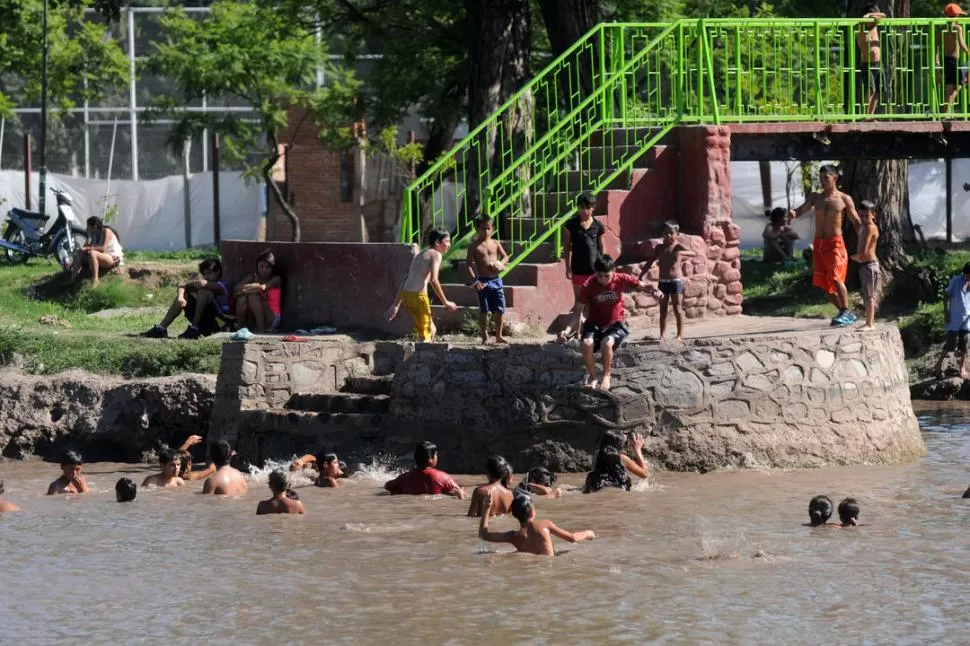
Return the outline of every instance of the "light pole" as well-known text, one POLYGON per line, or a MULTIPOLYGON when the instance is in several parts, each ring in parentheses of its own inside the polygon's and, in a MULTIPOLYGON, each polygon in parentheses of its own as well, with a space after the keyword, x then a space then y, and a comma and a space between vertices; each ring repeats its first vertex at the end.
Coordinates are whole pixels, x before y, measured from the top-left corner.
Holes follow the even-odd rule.
POLYGON ((48 81, 48 0, 43 0, 42 43, 41 116, 39 152, 39 191, 38 200, 40 213, 46 213, 46 176, 47 172, 46 161, 46 144, 48 81))

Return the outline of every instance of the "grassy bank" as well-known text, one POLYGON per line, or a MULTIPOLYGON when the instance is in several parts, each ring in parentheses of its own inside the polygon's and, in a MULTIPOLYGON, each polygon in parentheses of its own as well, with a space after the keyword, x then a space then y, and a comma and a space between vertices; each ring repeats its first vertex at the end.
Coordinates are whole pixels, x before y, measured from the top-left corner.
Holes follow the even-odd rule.
MULTIPOLYGON (((137 334, 158 321, 173 298, 178 285, 185 282, 196 267, 198 258, 212 251, 191 250, 169 254, 132 253, 127 256, 128 267, 139 267, 139 280, 132 280, 126 275, 108 275, 96 289, 86 280, 77 287, 68 286, 56 266, 40 261, 24 265, 0 265, 0 364, 15 364, 30 372, 47 374, 78 367, 99 374, 112 374, 136 377, 162 376, 188 372, 217 373, 221 348, 220 341, 203 340, 190 342, 156 341, 137 338, 137 334)), ((172 331, 181 332, 180 323, 172 331)))

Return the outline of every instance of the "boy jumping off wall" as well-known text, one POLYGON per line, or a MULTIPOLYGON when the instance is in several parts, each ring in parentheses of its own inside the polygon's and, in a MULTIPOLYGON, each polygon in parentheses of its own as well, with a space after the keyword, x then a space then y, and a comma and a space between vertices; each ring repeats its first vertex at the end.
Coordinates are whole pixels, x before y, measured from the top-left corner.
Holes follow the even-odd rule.
POLYGON ((402 302, 413 319, 415 332, 420 342, 431 342, 437 334, 432 318, 431 306, 427 291, 429 280, 437 297, 448 311, 457 311, 457 305, 446 298, 439 280, 439 272, 443 255, 451 246, 450 234, 442 228, 437 228, 430 231, 428 235, 429 248, 415 256, 410 266, 408 275, 402 284, 394 302, 387 311, 386 316, 388 320, 393 320, 397 315, 402 302))

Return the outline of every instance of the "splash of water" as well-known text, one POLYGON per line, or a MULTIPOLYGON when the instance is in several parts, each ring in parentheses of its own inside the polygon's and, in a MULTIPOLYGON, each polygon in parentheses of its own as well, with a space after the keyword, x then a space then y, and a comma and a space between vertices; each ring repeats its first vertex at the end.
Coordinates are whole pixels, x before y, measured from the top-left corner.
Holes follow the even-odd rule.
POLYGON ((263 467, 249 466, 249 477, 252 484, 267 484, 268 480, 269 474, 276 470, 280 470, 288 475, 289 485, 293 487, 309 485, 313 484, 314 478, 309 476, 303 471, 297 471, 293 472, 289 471, 289 467, 291 460, 280 461, 272 460, 267 460, 263 467))
POLYGON ((382 485, 386 482, 398 476, 403 471, 394 464, 394 459, 386 456, 378 456, 372 458, 369 464, 359 463, 355 472, 349 477, 355 481, 372 482, 382 485))

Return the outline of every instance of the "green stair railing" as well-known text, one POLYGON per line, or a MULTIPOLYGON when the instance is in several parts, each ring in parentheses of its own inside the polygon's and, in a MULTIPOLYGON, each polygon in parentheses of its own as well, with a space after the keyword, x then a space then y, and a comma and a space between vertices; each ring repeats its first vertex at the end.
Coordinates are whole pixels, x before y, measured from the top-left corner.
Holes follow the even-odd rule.
POLYGON ((885 74, 878 112, 867 113, 868 96, 860 82, 858 38, 869 25, 867 20, 684 20, 667 24, 600 24, 549 65, 405 190, 400 240, 419 243, 423 232, 436 225, 449 229, 458 244, 474 235, 472 220, 478 212, 492 215, 511 258, 507 271, 550 240, 558 258, 561 225, 575 213, 575 197, 582 191, 598 192, 627 186, 630 174, 644 155, 676 125, 800 121, 852 122, 870 119, 883 121, 969 119, 967 90, 960 92, 954 105, 946 105, 941 56, 944 43, 968 22, 939 19, 887 19, 877 23, 885 74))

